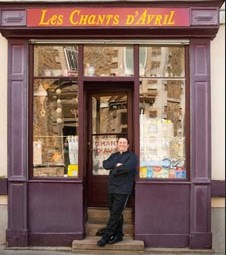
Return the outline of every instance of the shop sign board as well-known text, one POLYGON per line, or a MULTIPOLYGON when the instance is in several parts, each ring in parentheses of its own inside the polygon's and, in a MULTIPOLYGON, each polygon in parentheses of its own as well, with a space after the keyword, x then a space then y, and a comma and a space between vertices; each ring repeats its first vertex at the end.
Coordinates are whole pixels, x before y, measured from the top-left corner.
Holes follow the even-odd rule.
POLYGON ((190 24, 190 19, 189 8, 123 8, 86 8, 43 8, 27 9, 27 26, 30 27, 93 27, 160 27, 188 27, 190 24))

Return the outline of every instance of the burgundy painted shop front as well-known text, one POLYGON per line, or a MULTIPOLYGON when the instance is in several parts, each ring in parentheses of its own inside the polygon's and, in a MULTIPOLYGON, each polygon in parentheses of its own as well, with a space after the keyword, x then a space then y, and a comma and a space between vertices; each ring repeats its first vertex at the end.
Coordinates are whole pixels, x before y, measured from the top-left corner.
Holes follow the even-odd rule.
MULTIPOLYGON (((72 4, 26 4, 21 3, 11 4, 0 4, 1 18, 0 31, 8 40, 9 51, 8 58, 8 153, 9 160, 8 185, 9 191, 8 195, 9 213, 7 235, 8 246, 51 245, 56 246, 70 245, 74 239, 81 239, 85 238, 86 194, 85 186, 86 178, 86 154, 86 140, 81 140, 79 145, 80 155, 79 167, 81 170, 77 179, 37 179, 29 178, 30 159, 32 156, 29 149, 29 140, 31 136, 29 129, 30 120, 29 101, 30 91, 28 87, 29 69, 29 45, 28 40, 32 39, 51 40, 84 40, 98 39, 111 40, 174 39, 189 40, 188 52, 189 58, 189 83, 190 99, 188 103, 190 110, 188 134, 190 134, 189 148, 190 170, 189 178, 183 181, 173 180, 147 180, 137 178, 135 189, 134 216, 134 239, 144 240, 146 247, 185 247, 206 249, 212 246, 212 237, 210 219, 211 200, 210 173, 211 166, 210 119, 210 42, 216 35, 219 24, 218 15, 220 6, 224 1, 186 1, 174 3, 156 1, 149 3, 125 3, 97 4, 101 9, 116 7, 162 8, 170 6, 174 8, 186 8, 189 12, 189 25, 182 27, 120 27, 116 29, 109 27, 107 35, 104 28, 95 28, 57 27, 51 26, 47 28, 27 26, 30 18, 27 9, 32 8, 53 7, 59 9, 64 7, 75 8, 72 4)), ((134 84, 133 93, 133 115, 134 138, 133 146, 135 151, 139 156, 139 129, 138 88, 138 84, 134 84)), ((79 129, 79 136, 84 137, 85 122, 81 117, 79 129)), ((83 110, 85 92, 81 90, 79 106, 83 110)), ((93 4, 84 3, 77 6, 94 8, 93 4)), ((102 81, 112 81, 115 79, 103 77, 102 81)), ((133 78, 127 78, 126 82, 133 82, 133 78)))

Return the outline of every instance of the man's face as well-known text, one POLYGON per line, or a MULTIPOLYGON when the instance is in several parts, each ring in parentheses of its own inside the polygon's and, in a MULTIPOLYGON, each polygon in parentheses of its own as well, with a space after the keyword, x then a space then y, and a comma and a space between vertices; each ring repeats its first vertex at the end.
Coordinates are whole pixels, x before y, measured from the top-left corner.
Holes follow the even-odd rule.
POLYGON ((117 145, 118 150, 120 153, 125 152, 127 151, 129 146, 128 141, 126 138, 119 138, 117 145))

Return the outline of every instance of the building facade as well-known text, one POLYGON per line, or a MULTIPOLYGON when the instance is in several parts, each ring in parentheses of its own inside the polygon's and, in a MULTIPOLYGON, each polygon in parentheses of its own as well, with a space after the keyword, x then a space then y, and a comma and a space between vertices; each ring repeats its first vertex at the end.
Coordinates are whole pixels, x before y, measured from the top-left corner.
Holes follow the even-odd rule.
MULTIPOLYGON (((88 207, 107 207, 107 172, 102 167, 102 160, 115 150, 116 138, 122 134, 129 136, 131 143, 130 147, 139 157, 139 173, 136 179, 134 194, 128 206, 132 207, 134 218, 134 239, 143 241, 147 247, 184 247, 207 249, 212 248, 211 208, 211 195, 221 196, 225 178, 217 168, 225 163, 216 157, 218 148, 214 147, 222 137, 222 132, 214 132, 215 124, 224 122, 216 117, 215 110, 223 109, 216 103, 222 87, 224 77, 211 74, 213 51, 219 49, 214 44, 220 25, 220 11, 223 1, 180 1, 176 2, 162 1, 151 1, 127 3, 117 2, 38 2, 21 1, 20 3, 0 3, 1 17, 1 44, 8 52, 2 50, 5 62, 1 70, 2 74, 3 109, 7 101, 8 107, 1 119, 9 124, 2 126, 2 140, 7 150, 1 148, 2 165, 4 177, 1 182, 2 195, 2 204, 7 204, 8 221, 5 238, 8 246, 57 246, 70 245, 74 239, 83 239, 86 235, 85 226, 88 207)), ((212 206, 217 203, 223 202, 215 199, 212 206)))

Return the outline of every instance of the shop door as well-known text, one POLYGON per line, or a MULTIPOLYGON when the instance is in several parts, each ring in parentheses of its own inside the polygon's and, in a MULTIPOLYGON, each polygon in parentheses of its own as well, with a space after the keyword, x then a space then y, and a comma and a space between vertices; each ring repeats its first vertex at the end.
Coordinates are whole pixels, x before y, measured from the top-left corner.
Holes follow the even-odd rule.
POLYGON ((88 146, 88 174, 87 178, 88 202, 88 206, 104 207, 107 206, 107 191, 108 175, 109 171, 105 170, 102 165, 103 160, 107 158, 112 153, 116 151, 117 137, 123 134, 131 138, 132 130, 132 94, 130 89, 118 89, 119 85, 114 88, 116 89, 102 89, 101 92, 95 91, 88 91, 87 101, 88 107, 87 106, 88 146))

